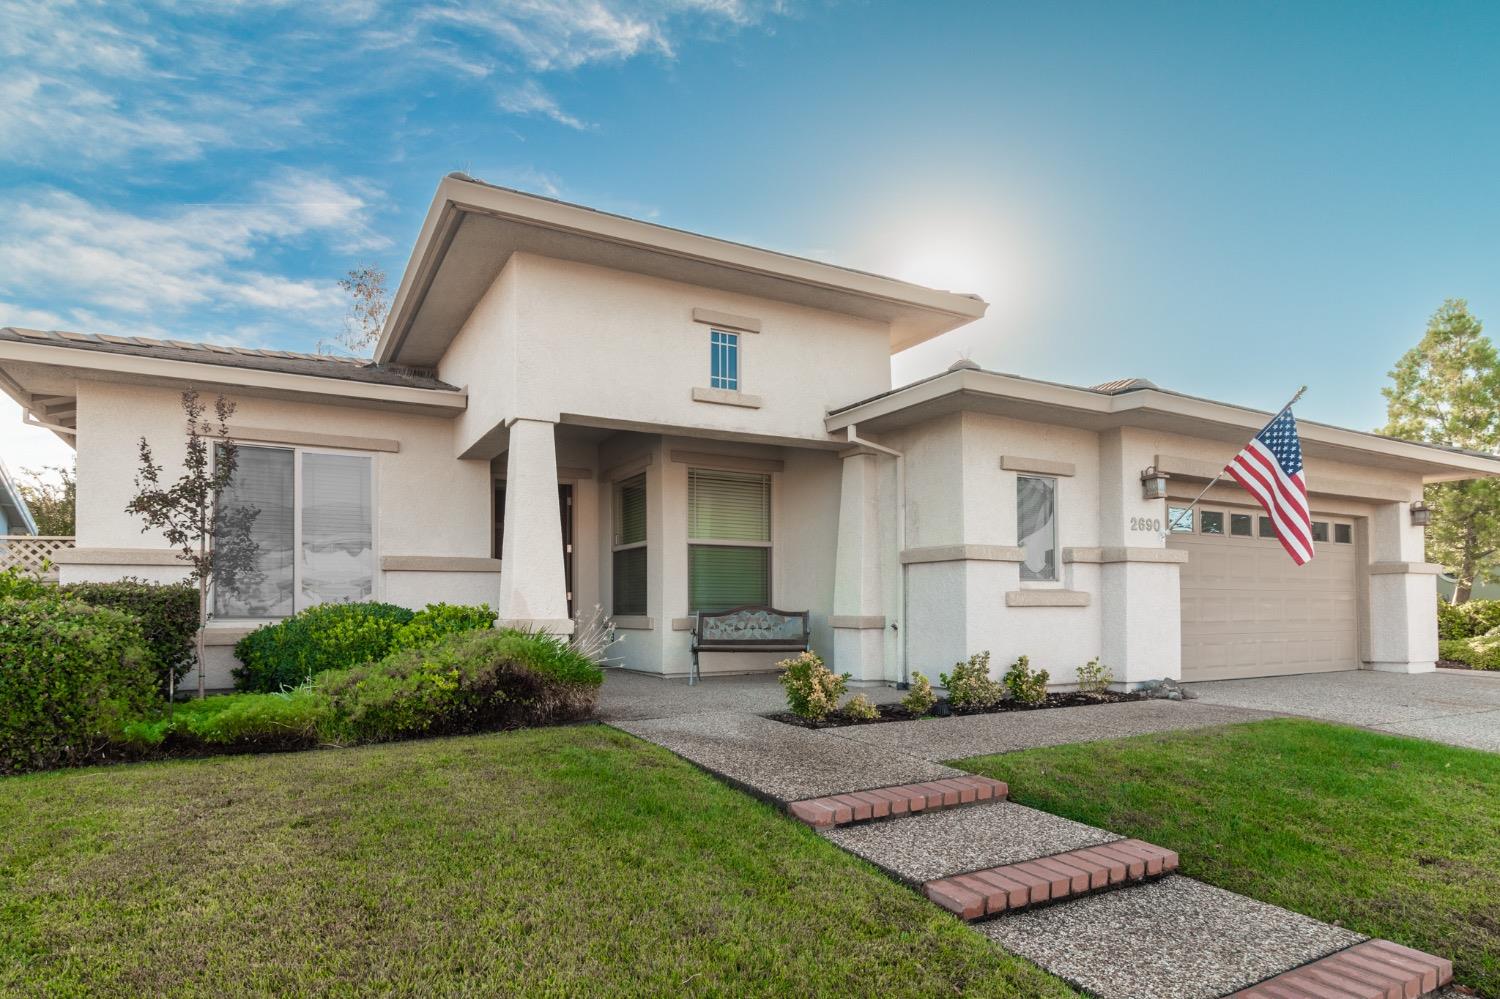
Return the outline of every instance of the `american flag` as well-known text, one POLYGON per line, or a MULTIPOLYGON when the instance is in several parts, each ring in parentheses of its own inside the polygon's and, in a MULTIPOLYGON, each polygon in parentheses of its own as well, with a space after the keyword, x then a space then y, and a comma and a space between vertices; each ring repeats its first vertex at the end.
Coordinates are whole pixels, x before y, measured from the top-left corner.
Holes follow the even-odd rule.
POLYGON ((1311 540, 1311 522, 1299 436, 1291 409, 1287 408, 1267 424, 1225 467, 1225 472, 1252 494, 1273 521, 1278 539, 1295 563, 1302 565, 1314 558, 1314 547, 1311 540))

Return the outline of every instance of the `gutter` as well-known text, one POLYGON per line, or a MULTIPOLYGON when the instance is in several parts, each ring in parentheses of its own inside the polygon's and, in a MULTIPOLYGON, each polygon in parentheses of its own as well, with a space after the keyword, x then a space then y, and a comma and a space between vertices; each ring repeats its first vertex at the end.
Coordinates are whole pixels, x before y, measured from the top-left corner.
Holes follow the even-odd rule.
POLYGON ((846 428, 846 440, 851 444, 866 448, 894 459, 895 465, 897 504, 896 531, 896 548, 899 570, 897 574, 898 596, 897 603, 900 609, 900 617, 897 625, 900 674, 897 688, 902 690, 909 689, 907 621, 908 600, 907 595, 907 564, 900 560, 900 553, 906 549, 907 494, 904 453, 858 436, 857 424, 850 423, 846 428))

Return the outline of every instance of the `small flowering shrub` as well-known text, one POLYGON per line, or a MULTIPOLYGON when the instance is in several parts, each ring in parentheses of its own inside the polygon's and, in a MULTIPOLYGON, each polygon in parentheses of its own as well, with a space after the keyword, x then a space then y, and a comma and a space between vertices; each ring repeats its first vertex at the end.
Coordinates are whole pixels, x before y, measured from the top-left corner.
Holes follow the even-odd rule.
POLYGON ((879 717, 879 713, 875 704, 864 694, 860 693, 853 696, 843 707, 843 714, 848 718, 861 721, 873 721, 879 717))
POLYGON ((1003 688, 990 678, 990 652, 984 651, 971 656, 967 662, 956 663, 951 673, 940 674, 940 682, 947 691, 949 703, 956 709, 993 707, 1001 701, 1003 696, 1003 688))
POLYGON ((797 656, 777 663, 777 667, 782 671, 779 681, 786 691, 790 711, 799 717, 821 720, 833 711, 846 689, 849 674, 836 674, 826 667, 820 656, 805 650, 797 656))
POLYGON ((1107 691, 1114 680, 1112 672, 1109 668, 1102 665, 1096 656, 1086 664, 1077 668, 1078 688, 1080 692, 1090 694, 1101 694, 1107 691))
POLYGON ((1024 704, 1039 704, 1045 701, 1047 684, 1050 677, 1046 670, 1032 670, 1027 656, 1020 656, 1007 671, 1001 681, 1005 689, 1016 702, 1024 704))
POLYGON ((911 679, 909 692, 901 701, 902 706, 913 715, 918 716, 927 714, 937 701, 930 680, 920 672, 914 672, 911 679))

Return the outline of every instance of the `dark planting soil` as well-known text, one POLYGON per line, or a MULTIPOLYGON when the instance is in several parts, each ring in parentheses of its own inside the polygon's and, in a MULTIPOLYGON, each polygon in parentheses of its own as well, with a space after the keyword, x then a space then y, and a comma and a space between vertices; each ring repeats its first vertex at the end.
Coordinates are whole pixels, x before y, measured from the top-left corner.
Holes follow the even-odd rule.
POLYGON ((953 709, 945 698, 940 698, 928 715, 915 715, 898 703, 877 705, 879 717, 872 719, 856 719, 848 717, 840 709, 821 720, 807 719, 788 712, 776 712, 765 716, 773 720, 810 729, 818 729, 913 720, 920 717, 941 717, 989 714, 1013 711, 1030 711, 1054 708, 1087 706, 1147 699, 1144 695, 1136 692, 1124 693, 1110 691, 1096 694, 1072 692, 1049 693, 1044 702, 1037 704, 1023 704, 1009 699, 991 707, 953 709))

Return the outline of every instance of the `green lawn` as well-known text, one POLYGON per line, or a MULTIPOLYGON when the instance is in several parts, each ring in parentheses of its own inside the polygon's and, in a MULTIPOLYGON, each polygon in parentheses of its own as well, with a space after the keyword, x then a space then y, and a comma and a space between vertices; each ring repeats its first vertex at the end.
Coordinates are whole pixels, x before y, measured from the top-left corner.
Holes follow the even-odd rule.
POLYGON ((1070 996, 1072 992, 1034 966, 996 951, 983 937, 794 822, 654 747, 602 726, 588 726, 270 756, 245 756, 69 771, 0 780, 0 993, 71 995, 667 995, 903 995, 1070 996))
POLYGON ((1178 850, 1183 874, 1349 928, 1454 959, 1456 981, 1500 997, 1500 755, 1310 721, 1278 719, 1255 723, 973 758, 956 765, 1010 782, 1012 800, 1178 850))

